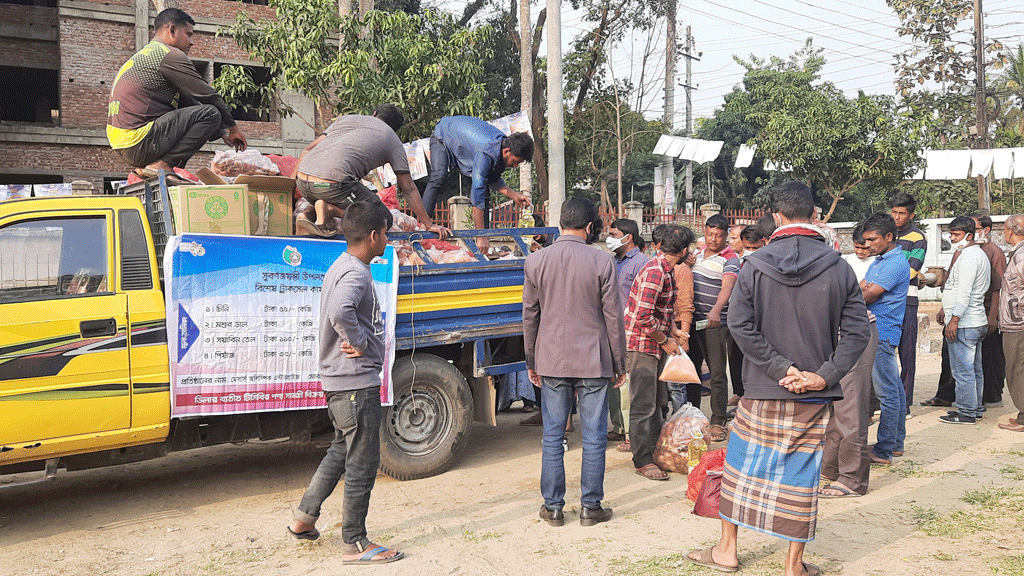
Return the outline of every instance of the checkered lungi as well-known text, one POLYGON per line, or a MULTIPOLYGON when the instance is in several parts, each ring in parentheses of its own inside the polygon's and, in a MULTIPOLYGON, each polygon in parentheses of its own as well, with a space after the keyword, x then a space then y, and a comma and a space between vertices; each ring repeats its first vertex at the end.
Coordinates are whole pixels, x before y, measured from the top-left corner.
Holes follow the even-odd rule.
POLYGON ((721 489, 720 516, 727 521, 790 541, 807 542, 814 539, 817 513, 817 499, 824 438, 829 416, 829 404, 788 400, 758 400, 745 398, 740 401, 728 445, 721 489))

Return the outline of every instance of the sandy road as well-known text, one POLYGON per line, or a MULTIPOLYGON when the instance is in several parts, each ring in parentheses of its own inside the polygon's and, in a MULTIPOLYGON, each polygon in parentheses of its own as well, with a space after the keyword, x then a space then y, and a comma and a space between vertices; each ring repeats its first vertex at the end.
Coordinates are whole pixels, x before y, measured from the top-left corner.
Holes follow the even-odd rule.
MULTIPOLYGON (((616 510, 611 523, 582 528, 567 512, 567 526, 555 529, 539 521, 540 429, 516 426, 521 414, 500 414, 498 427, 475 426, 468 451, 454 470, 437 477, 403 483, 379 476, 368 519, 371 538, 406 551, 406 560, 382 567, 343 567, 336 544, 340 539, 340 492, 326 502, 320 527, 325 536, 318 544, 298 543, 285 534, 285 526, 323 452, 323 446, 299 446, 287 443, 228 446, 175 454, 158 460, 110 468, 60 474, 55 482, 0 491, 0 573, 82 575, 195 575, 352 573, 369 574, 711 574, 685 564, 680 553, 716 538, 718 522, 692 516, 685 495, 685 476, 674 475, 669 482, 651 482, 633 474, 628 455, 608 450, 605 503, 616 510)), ((978 426, 949 426, 937 422, 942 410, 916 407, 908 426, 907 455, 890 469, 874 469, 870 494, 861 498, 820 501, 817 540, 807 547, 812 559, 834 574, 1024 574, 1024 551, 1020 543, 1024 514, 1024 436, 996 429, 995 418, 1005 420, 1012 408, 991 409, 978 426)), ((780 574, 784 542, 741 530, 741 560, 744 574, 780 574)), ((570 505, 579 500, 579 432, 574 433, 566 460, 570 505)), ((918 400, 933 391, 938 370, 937 353, 919 359, 918 400)))

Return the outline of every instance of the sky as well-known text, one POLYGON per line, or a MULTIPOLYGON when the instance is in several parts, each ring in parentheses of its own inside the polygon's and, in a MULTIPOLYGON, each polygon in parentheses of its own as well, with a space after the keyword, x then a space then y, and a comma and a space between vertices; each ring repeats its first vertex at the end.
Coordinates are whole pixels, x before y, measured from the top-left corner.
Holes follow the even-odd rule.
MULTIPOLYGON (((856 96, 858 89, 870 94, 894 94, 895 56, 911 47, 911 39, 897 36, 898 19, 884 0, 702 0, 698 3, 678 0, 677 35, 681 42, 689 25, 700 60, 693 62, 693 118, 710 117, 723 102, 723 97, 742 80, 744 69, 733 60, 734 55, 746 60, 752 54, 763 59, 773 55, 785 58, 803 46, 808 38, 813 38, 814 45, 823 48, 827 63, 821 74, 822 80, 832 82, 850 96, 856 96)), ((661 117, 664 109, 665 24, 662 20, 649 35, 637 33, 612 49, 611 58, 616 78, 631 78, 641 94, 641 102, 633 104, 650 117, 661 117), (649 45, 655 48, 648 58, 643 84, 639 82, 644 53, 649 45)), ((998 38, 1007 48, 1024 42, 1024 11, 1019 0, 983 0, 986 38, 998 38)), ((575 35, 589 29, 590 25, 564 1, 562 13, 563 54, 575 35)), ((676 86, 674 128, 684 127, 684 92, 682 86, 676 86)), ((467 0, 436 0, 435 4, 460 13, 467 0)), ((677 61, 678 83, 684 83, 685 61, 681 58, 677 61)), ((535 0, 532 5, 533 18, 547 2, 535 0)), ((971 21, 960 39, 969 43, 973 25, 971 21)))

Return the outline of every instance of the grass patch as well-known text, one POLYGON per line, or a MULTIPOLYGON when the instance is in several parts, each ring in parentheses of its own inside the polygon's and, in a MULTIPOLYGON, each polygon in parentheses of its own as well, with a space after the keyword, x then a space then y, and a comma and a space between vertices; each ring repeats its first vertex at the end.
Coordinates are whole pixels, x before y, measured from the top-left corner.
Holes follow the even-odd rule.
POLYGON ((995 509, 1005 506, 1004 500, 1017 498, 1024 495, 1022 493, 1006 488, 997 488, 999 489, 979 490, 966 492, 961 498, 965 502, 988 509, 995 509))
POLYGON ((911 510, 911 517, 917 525, 918 529, 930 536, 938 536, 952 538, 957 538, 991 529, 994 523, 993 519, 977 514, 957 510, 944 514, 940 514, 934 509, 915 506, 911 510))
POLYGON ((610 564, 611 571, 608 573, 614 576, 671 576, 679 574, 694 574, 699 568, 686 560, 684 553, 676 553, 665 556, 657 556, 639 559, 633 559, 625 557, 620 557, 612 560, 610 564))
POLYGON ((1012 480, 1020 481, 1024 480, 1024 469, 1016 466, 1005 466, 998 471, 1005 477, 1012 480))
POLYGON ((903 460, 887 468, 888 470, 897 475, 904 478, 915 477, 940 477, 950 473, 947 471, 933 471, 925 470, 922 463, 911 460, 903 460))
POLYGON ((468 542, 479 542, 499 538, 505 534, 505 532, 491 531, 479 533, 469 530, 465 530, 462 534, 463 539, 468 542))
POLYGON ((999 574, 1004 574, 1017 575, 1024 574, 1024 554, 1020 555, 1005 555, 997 557, 989 564, 992 564, 995 572, 999 574))

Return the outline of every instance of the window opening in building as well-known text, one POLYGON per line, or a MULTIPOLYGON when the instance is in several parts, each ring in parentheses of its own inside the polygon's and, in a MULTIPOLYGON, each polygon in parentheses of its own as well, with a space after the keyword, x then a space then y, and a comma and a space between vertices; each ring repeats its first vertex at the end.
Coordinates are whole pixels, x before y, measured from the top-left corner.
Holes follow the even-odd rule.
MULTIPOLYGON (((232 109, 232 116, 235 120, 269 122, 275 119, 270 110, 274 99, 269 86, 273 76, 266 67, 254 66, 245 66, 214 62, 214 74, 215 86, 219 88, 232 109), (245 87, 231 92, 224 91, 222 86, 217 86, 216 81, 223 74, 229 74, 234 76, 236 80, 244 80, 245 87), (243 73, 248 76, 247 80, 242 77, 243 73)), ((241 81, 231 83, 236 86, 240 85, 241 81)))
POLYGON ((0 93, 0 121, 48 124, 56 124, 59 117, 59 74, 57 70, 5 66, 0 66, 0 86, 4 86, 0 93))

